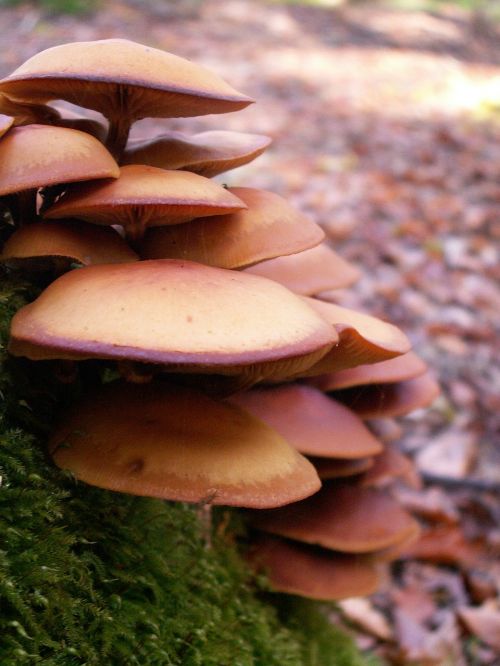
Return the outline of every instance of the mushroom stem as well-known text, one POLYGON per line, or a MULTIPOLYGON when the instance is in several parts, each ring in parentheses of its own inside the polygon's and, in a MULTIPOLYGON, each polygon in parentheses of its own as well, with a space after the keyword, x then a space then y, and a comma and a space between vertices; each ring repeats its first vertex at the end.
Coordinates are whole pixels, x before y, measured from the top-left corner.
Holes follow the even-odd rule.
POLYGON ((211 549, 212 545, 212 532, 213 526, 212 503, 217 491, 214 491, 209 494, 197 504, 196 511, 201 530, 201 533, 206 549, 211 549))
POLYGON ((105 144, 107 148, 119 164, 127 143, 128 138, 131 125, 130 119, 125 116, 120 116, 109 119, 109 126, 108 133, 105 144))

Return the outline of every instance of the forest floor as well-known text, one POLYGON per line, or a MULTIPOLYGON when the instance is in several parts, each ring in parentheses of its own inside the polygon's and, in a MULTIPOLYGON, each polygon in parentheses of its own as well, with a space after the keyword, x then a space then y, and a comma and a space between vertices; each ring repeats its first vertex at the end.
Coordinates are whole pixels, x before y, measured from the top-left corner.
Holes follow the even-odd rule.
POLYGON ((401 448, 413 455, 427 482, 421 491, 401 490, 401 498, 427 521, 426 538, 395 569, 392 584, 369 601, 342 605, 336 620, 347 625, 364 649, 373 649, 391 663, 427 665, 498 664, 500 648, 500 441, 499 292, 500 196, 500 34, 493 25, 475 26, 465 12, 449 8, 439 13, 389 11, 371 6, 334 9, 243 0, 179 1, 131 0, 119 3, 105 2, 92 16, 48 16, 32 3, 0 10, 1 38, 0 75, 6 74, 38 50, 67 41, 122 37, 135 39, 205 64, 259 102, 239 114, 170 121, 141 121, 134 130, 135 135, 153 134, 166 127, 192 132, 218 128, 268 134, 275 140, 270 150, 256 162, 224 176, 224 183, 262 187, 281 193, 323 225, 336 250, 361 268, 364 276, 355 287, 335 295, 341 304, 357 307, 396 323, 409 334, 416 350, 436 372, 444 393, 429 409, 402 420, 401 448))

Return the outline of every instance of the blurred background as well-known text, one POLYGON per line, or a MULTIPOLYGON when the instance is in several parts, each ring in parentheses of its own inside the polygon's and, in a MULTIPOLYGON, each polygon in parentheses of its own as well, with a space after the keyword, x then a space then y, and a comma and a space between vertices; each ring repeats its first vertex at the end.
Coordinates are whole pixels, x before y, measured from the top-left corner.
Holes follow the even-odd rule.
POLYGON ((229 129, 271 135, 275 144, 255 162, 219 178, 227 184, 259 187, 279 192, 323 226, 334 248, 364 271, 362 280, 353 288, 334 294, 337 301, 395 322, 409 334, 418 353, 436 370, 444 392, 432 407, 402 420, 401 446, 414 457, 427 482, 423 490, 407 495, 406 500, 430 522, 430 552, 413 552, 395 572, 394 584, 360 609, 340 608, 336 621, 347 623, 362 646, 376 651, 397 664, 497 664, 499 646, 469 627, 466 640, 457 608, 480 604, 499 637, 500 541, 500 369, 499 365, 500 113, 500 0, 480 1, 399 0, 383 2, 352 0, 129 0, 124 2, 71 0, 42 0, 30 3, 0 0, 0 75, 6 75, 34 53, 62 42, 121 37, 133 39, 203 63, 258 103, 238 114, 166 121, 141 121, 133 129, 133 136, 155 135, 166 128, 194 132, 210 129, 229 129), (429 603, 427 616, 416 611, 429 603))

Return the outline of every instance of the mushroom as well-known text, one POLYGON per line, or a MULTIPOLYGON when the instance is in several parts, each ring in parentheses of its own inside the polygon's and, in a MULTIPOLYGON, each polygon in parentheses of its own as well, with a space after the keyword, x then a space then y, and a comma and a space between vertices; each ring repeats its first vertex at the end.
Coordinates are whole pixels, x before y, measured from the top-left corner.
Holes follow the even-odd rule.
POLYGON ((368 386, 356 387, 335 393, 335 397, 344 403, 363 419, 403 416, 417 409, 428 406, 440 394, 440 386, 429 371, 421 376, 401 382, 389 384, 375 384, 368 386))
POLYGON ((141 256, 146 259, 169 258, 187 259, 222 268, 235 269, 244 267, 266 258, 300 251, 321 242, 324 237, 324 233, 319 226, 297 211, 281 197, 273 193, 251 188, 238 187, 226 190, 248 207, 228 215, 197 219, 187 224, 148 230, 141 243, 139 249, 141 256))
POLYGON ((308 545, 283 539, 278 537, 261 534, 252 538, 248 558, 253 568, 266 574, 270 585, 274 591, 287 593, 324 601, 333 601, 354 596, 368 595, 375 592, 381 581, 381 565, 369 557, 347 555, 308 545))
POLYGON ((312 296, 327 290, 348 287, 358 280, 360 275, 359 270, 345 260, 324 243, 290 256, 280 256, 257 264, 246 269, 250 273, 271 279, 281 283, 295 293, 306 296, 312 296))
POLYGON ((376 489, 362 487, 345 483, 327 482, 319 492, 306 500, 277 509, 252 514, 252 524, 260 530, 334 550, 351 553, 367 553, 377 551, 402 542, 415 531, 415 520, 386 492, 376 489))
POLYGON ((313 387, 297 384, 291 384, 272 388, 256 388, 231 397, 230 401, 242 407, 275 429, 293 446, 300 452, 307 455, 325 458, 338 458, 349 460, 378 454, 383 450, 381 444, 370 432, 359 418, 343 405, 332 400, 313 387))
POLYGON ((271 139, 266 136, 227 131, 209 131, 190 136, 177 132, 170 132, 150 140, 130 140, 122 159, 122 164, 141 164, 153 166, 165 169, 180 169, 193 172, 205 177, 210 178, 229 170, 243 165, 255 159, 270 145, 271 139))
POLYGON ((0 141, 0 196, 18 194, 20 201, 22 221, 32 221, 36 213, 36 192, 38 188, 80 181, 96 179, 113 179, 119 176, 119 168, 112 157, 100 142, 86 133, 70 129, 41 125, 29 125, 10 129, 0 141))
POLYGON ((238 375, 242 368, 259 364, 264 367, 276 365, 278 369, 307 367, 330 349, 336 338, 335 331, 297 297, 280 285, 263 278, 176 260, 156 260, 121 264, 91 266, 67 273, 55 281, 32 303, 19 310, 12 322, 10 348, 11 353, 34 359, 66 359, 105 358, 174 365, 177 370, 238 375))
POLYGON ((148 226, 177 225, 201 216, 229 214, 247 206, 223 187, 208 179, 186 171, 170 171, 142 165, 130 165, 121 168, 119 178, 114 181, 78 185, 69 190, 53 205, 45 211, 44 217, 51 219, 74 217, 96 224, 107 225, 123 225, 128 237, 134 239, 140 239, 148 226))
POLYGON ((196 64, 166 52, 123 39, 109 39, 96 41, 68 43, 50 48, 35 55, 0 82, 0 92, 13 98, 38 103, 59 99, 101 112, 110 122, 107 145, 114 155, 120 156, 126 143, 130 127, 134 121, 147 117, 181 117, 230 112, 244 108, 253 101, 235 90, 220 78, 196 64))
POLYGON ((74 263, 82 265, 122 263, 140 260, 133 251, 113 228, 99 227, 74 220, 61 221, 33 223, 18 229, 9 238, 5 244, 0 255, 0 262, 10 267, 30 272, 49 269, 55 274, 65 272, 74 263))
POLYGON ((374 466, 374 462, 381 454, 375 457, 364 457, 349 459, 331 458, 309 457, 310 462, 313 464, 321 480, 328 480, 360 475, 370 469, 374 466))
POLYGON ((181 501, 261 508, 278 506, 304 498, 317 491, 321 485, 312 465, 292 448, 273 430, 238 407, 214 400, 195 390, 167 384, 151 384, 145 385, 113 383, 104 386, 73 407, 62 419, 50 439, 49 450, 56 464, 89 484, 121 492, 181 501))
POLYGON ((0 113, 13 117, 15 125, 42 124, 52 124, 55 120, 59 119, 60 115, 58 111, 52 107, 41 104, 36 104, 23 100, 16 100, 10 99, 6 94, 0 94, 0 113))
POLYGON ((397 327, 374 317, 316 299, 304 297, 303 300, 336 329, 339 336, 339 344, 335 347, 316 364, 303 373, 295 377, 312 376, 335 372, 363 364, 377 363, 404 354, 410 350, 410 343, 406 335, 397 327))
POLYGON ((325 392, 365 385, 400 382, 420 376, 427 371, 427 364, 411 351, 398 357, 381 362, 365 365, 361 365, 336 372, 311 378, 307 382, 325 392))
POLYGON ((395 478, 399 478, 408 485, 414 488, 421 488, 422 484, 420 476, 416 467, 412 460, 406 456, 394 446, 385 446, 383 452, 374 458, 374 464, 366 472, 360 480, 361 485, 367 487, 382 487, 392 483, 395 478))

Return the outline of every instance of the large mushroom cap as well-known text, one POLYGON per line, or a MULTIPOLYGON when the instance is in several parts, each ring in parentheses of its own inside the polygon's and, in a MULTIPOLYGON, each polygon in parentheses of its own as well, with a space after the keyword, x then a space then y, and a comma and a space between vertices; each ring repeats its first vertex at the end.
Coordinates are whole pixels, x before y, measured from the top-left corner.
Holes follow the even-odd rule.
POLYGON ((319 226, 297 211, 281 197, 273 193, 257 189, 237 187, 226 190, 243 202, 248 207, 233 214, 194 220, 186 225, 178 225, 150 230, 143 239, 140 248, 140 255, 147 259, 168 258, 187 259, 214 266, 232 269, 244 267, 269 257, 300 251, 321 242, 324 237, 324 233, 319 226))
POLYGON ((13 128, 0 140, 0 196, 51 185, 104 178, 117 178, 119 174, 119 167, 101 143, 87 133, 71 129, 41 125, 29 125, 13 128))
POLYGON ((35 55, 0 82, 0 91, 19 99, 44 102, 54 99, 63 99, 74 104, 99 111, 108 117, 126 114, 133 120, 148 117, 173 117, 192 116, 233 111, 243 108, 253 101, 249 98, 239 93, 219 77, 200 66, 175 55, 123 39, 109 39, 96 41, 70 43, 50 48, 35 55))
POLYGON ((253 539, 249 559, 254 568, 265 572, 272 588, 276 591, 324 601, 333 601, 355 596, 369 595, 375 592, 381 581, 379 567, 371 558, 334 553, 327 550, 262 534, 253 539))
POLYGON ((77 478, 90 484, 118 491, 173 500, 253 507, 257 508, 279 506, 308 496, 320 488, 320 482, 311 464, 287 444, 278 434, 240 408, 216 401, 197 391, 177 386, 151 384, 147 385, 110 384, 74 407, 58 426, 50 441, 50 451, 57 465, 72 472, 77 478))
POLYGON ((266 136, 228 131, 215 131, 205 132, 190 136, 177 132, 166 133, 154 139, 144 140, 130 140, 121 161, 122 164, 143 164, 166 169, 183 169, 210 178, 229 170, 248 163, 264 152, 272 140, 266 136))
POLYGON ((326 392, 358 386, 384 383, 393 383, 407 380, 424 374, 427 369, 427 364, 414 353, 410 351, 400 356, 382 362, 359 366, 312 378, 308 381, 321 390, 326 392))
POLYGON ((13 233, 4 245, 0 257, 0 261, 12 267, 28 269, 54 265, 68 268, 72 262, 84 265, 119 263, 138 261, 138 257, 114 229, 95 226, 74 220, 33 223, 20 228, 13 233))
POLYGON ((321 491, 304 501, 275 510, 254 514, 252 522, 258 529, 282 536, 344 552, 361 553, 372 552, 386 548, 404 540, 415 530, 415 520, 390 495, 380 490, 339 483, 331 483, 324 485, 321 491))
POLYGON ((107 225, 123 225, 127 231, 141 232, 148 226, 153 226, 183 223, 198 217, 231 213, 247 206, 237 197, 215 182, 190 172, 180 171, 170 171, 142 165, 130 165, 121 168, 119 177, 116 181, 77 185, 70 190, 45 212, 45 217, 51 219, 74 217, 96 224, 107 225))
POLYGON ((347 287, 354 283, 360 276, 359 270, 345 260, 324 243, 289 256, 281 256, 261 262, 247 269, 250 273, 274 280, 285 286, 295 293, 306 296, 311 296, 327 290, 347 287))
POLYGON ((382 451, 382 445, 370 432, 359 418, 348 409, 311 387, 298 384, 291 384, 279 387, 255 389, 232 396, 231 402, 239 405, 278 431, 291 445, 304 454, 321 457, 335 457, 345 459, 353 459, 377 454, 382 451))
POLYGON ((71 359, 94 358, 126 359, 156 363, 209 368, 216 373, 230 367, 273 361, 292 363, 295 358, 303 359, 325 353, 335 341, 334 331, 297 297, 280 285, 258 277, 176 260, 157 260, 124 264, 90 266, 66 274, 51 284, 33 303, 22 308, 15 316, 12 324, 10 349, 13 353, 34 359, 53 358, 71 359))

